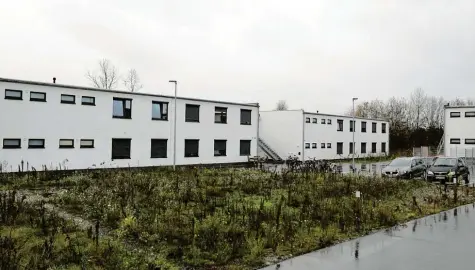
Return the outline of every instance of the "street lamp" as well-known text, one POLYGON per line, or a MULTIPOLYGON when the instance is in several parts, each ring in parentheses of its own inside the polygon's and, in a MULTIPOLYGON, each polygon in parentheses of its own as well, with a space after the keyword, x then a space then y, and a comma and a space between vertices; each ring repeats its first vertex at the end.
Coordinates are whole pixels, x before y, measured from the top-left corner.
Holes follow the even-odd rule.
POLYGON ((352 145, 352 162, 353 172, 355 172, 355 131, 356 127, 355 122, 355 101, 359 99, 358 98, 354 98, 356 97, 352 98, 353 110, 353 129, 352 136, 353 140, 352 145))
POLYGON ((177 108, 177 81, 175 80, 169 80, 169 83, 174 83, 174 123, 173 142, 173 170, 175 170, 176 164, 176 126, 177 118, 176 114, 177 108))

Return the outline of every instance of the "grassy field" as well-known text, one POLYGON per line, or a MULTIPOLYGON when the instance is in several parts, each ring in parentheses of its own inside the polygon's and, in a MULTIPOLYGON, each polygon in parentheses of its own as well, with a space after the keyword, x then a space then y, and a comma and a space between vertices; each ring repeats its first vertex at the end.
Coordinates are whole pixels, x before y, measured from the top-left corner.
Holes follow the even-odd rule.
POLYGON ((176 172, 165 169, 147 170, 95 171, 49 180, 46 174, 38 173, 17 177, 9 176, 1 179, 2 190, 0 205, 0 269, 46 269, 51 266, 57 269, 159 269, 251 269, 324 247, 411 219, 474 201, 475 191, 468 188, 451 188, 446 193, 442 187, 415 180, 411 181, 384 180, 380 178, 310 172, 291 172, 275 173, 246 169, 182 169, 176 172), (361 191, 361 198, 356 198, 355 191, 361 191))

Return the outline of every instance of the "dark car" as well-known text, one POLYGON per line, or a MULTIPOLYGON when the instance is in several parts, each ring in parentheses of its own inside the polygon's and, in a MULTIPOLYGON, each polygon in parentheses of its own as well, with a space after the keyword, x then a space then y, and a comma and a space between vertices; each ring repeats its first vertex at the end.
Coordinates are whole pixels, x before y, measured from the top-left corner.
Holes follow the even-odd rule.
POLYGON ((385 177, 404 178, 411 179, 414 177, 421 177, 425 178, 427 168, 426 163, 423 158, 417 157, 401 157, 395 159, 385 167, 382 171, 382 176, 385 177))
POLYGON ((449 176, 459 179, 459 177, 467 183, 469 182, 470 178, 470 173, 468 168, 465 164, 464 160, 462 158, 454 157, 438 157, 434 162, 427 170, 427 180, 430 181, 436 180, 440 181, 444 181, 448 180, 449 176))

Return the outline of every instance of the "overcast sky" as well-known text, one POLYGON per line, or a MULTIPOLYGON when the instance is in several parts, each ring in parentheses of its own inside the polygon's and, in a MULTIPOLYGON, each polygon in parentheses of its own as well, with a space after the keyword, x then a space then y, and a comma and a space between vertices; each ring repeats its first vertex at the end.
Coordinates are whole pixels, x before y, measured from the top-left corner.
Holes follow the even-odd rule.
POLYGON ((123 74, 130 68, 136 68, 144 85, 142 92, 172 95, 174 90, 167 80, 174 79, 179 80, 179 95, 193 97, 241 102, 260 102, 262 110, 273 109, 278 99, 286 100, 291 108, 330 113, 342 113, 350 106, 352 97, 358 97, 362 100, 377 98, 384 100, 391 96, 408 96, 413 89, 420 87, 430 94, 450 98, 475 96, 475 0, 324 0, 156 0, 40 0, 4 0, 0 5, 0 77, 51 82, 53 76, 58 77, 58 83, 81 85, 90 85, 84 75, 89 70, 94 70, 99 59, 108 58, 123 74))

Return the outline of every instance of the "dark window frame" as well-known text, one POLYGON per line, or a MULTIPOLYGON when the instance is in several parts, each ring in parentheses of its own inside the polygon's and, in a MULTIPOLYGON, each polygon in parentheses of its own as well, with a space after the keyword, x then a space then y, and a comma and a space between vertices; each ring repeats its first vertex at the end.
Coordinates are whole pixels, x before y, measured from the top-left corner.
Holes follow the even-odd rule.
POLYGON ((118 119, 132 119, 132 107, 133 103, 131 98, 127 98, 113 97, 113 108, 112 117, 118 119), (114 105, 116 101, 121 102, 122 102, 122 116, 116 115, 114 115, 114 105), (127 110, 126 106, 128 100, 130 103, 130 108, 128 109, 127 110))
POLYGON ((314 124, 318 124, 318 119, 316 118, 312 118, 312 123, 314 124))
POLYGON ((310 149, 311 148, 311 144, 309 143, 305 143, 305 147, 304 145, 305 149, 310 149))
POLYGON ((152 120, 163 121, 168 121, 169 109, 169 102, 159 101, 152 101, 152 120), (154 118, 153 111, 153 106, 158 104, 161 115, 161 118, 155 117, 154 118), (166 112, 164 115, 163 111, 163 107, 166 103, 167 109, 166 107, 166 112))
POLYGON ((325 148, 330 149, 332 148, 332 144, 331 143, 327 143, 327 147, 325 148))
POLYGON ((185 139, 184 146, 184 157, 189 158, 199 157, 199 139, 185 139), (192 143, 197 143, 196 147, 197 149, 196 155, 190 155, 189 150, 187 153, 187 142, 192 143))
POLYGON ((111 147, 111 159, 114 160, 131 159, 131 146, 132 146, 130 138, 112 138, 111 147), (117 145, 118 142, 128 142, 128 147, 124 147, 126 148, 124 149, 120 149, 120 151, 117 149, 118 145, 117 145), (119 152, 117 151, 122 152, 122 151, 125 153, 117 153, 119 152), (127 149, 128 148, 128 153, 126 153, 127 149), (113 144, 115 143, 117 144, 116 145, 113 144), (115 148, 114 146, 116 146, 116 148, 115 148))
POLYGON ((95 147, 95 143, 94 139, 80 139, 80 148, 83 149, 90 149, 95 147), (92 143, 92 145, 83 145, 84 140, 85 141, 91 141, 92 143))
POLYGON ((386 153, 386 142, 381 142, 381 153, 386 153))
POLYGON ((34 138, 36 139, 28 139, 28 149, 44 149, 45 147, 45 139, 40 139, 34 138), (30 145, 30 141, 34 141, 32 140, 37 140, 42 142, 42 145, 30 145))
POLYGON ((451 138, 450 140, 450 144, 461 144, 461 139, 459 138, 451 138))
POLYGON ((332 119, 327 119, 327 123, 328 125, 332 125, 332 119))
POLYGON ((252 123, 252 110, 246 109, 241 109, 240 112, 240 121, 241 125, 251 125, 252 123), (247 119, 243 119, 246 117, 242 117, 249 112, 249 122, 245 121, 247 119))
MULTIPOLYGON (((185 122, 198 123, 200 122, 200 105, 196 104, 185 104, 185 122), (189 117, 189 108, 197 108, 197 119, 189 117)), ((191 114, 191 111, 190 112, 191 114)))
POLYGON ((5 95, 4 99, 13 100, 23 100, 23 92, 22 90, 6 89, 5 90, 5 95), (20 97, 10 96, 7 95, 7 91, 8 92, 20 93, 20 97))
POLYGON ((386 129, 387 125, 386 123, 380 123, 382 124, 381 127, 382 133, 385 134, 386 133, 386 129))
POLYGON ((367 143, 365 142, 361 142, 360 145, 360 152, 361 154, 365 154, 367 153, 366 149, 367 151, 367 143))
POLYGON ((38 102, 45 102, 47 101, 46 92, 40 92, 34 91, 30 91, 30 97, 29 101, 38 102), (43 94, 44 96, 44 98, 36 98, 32 97, 32 94, 43 94))
POLYGON ((240 156, 250 156, 251 152, 251 140, 240 140, 240 156), (245 147, 249 149, 244 149, 243 146, 247 146, 245 147), (244 151, 244 150, 248 150, 249 151, 244 151), (249 144, 248 146, 246 145, 249 144))
POLYGON ((214 123, 219 124, 227 124, 227 122, 228 108, 226 107, 215 106, 214 117, 214 123), (217 121, 217 115, 219 115, 219 117, 220 121, 217 121))
POLYGON ((349 154, 353 154, 355 149, 354 148, 353 142, 349 142, 349 154))
POLYGON ((21 139, 17 138, 4 138, 3 141, 3 149, 21 149, 21 139), (15 141, 19 143, 16 145, 5 145, 6 140, 7 141, 15 141))
POLYGON ((321 124, 326 124, 326 119, 322 118, 321 120, 321 124))
POLYGON ((361 124, 361 131, 362 133, 366 133, 367 131, 367 123, 366 121, 362 121, 361 124))
POLYGON ((377 122, 372 122, 372 133, 377 133, 377 122))
POLYGON ((471 145, 475 144, 475 139, 471 138, 466 138, 465 140, 465 144, 471 145))
POLYGON ((65 94, 61 94, 61 96, 60 103, 65 104, 76 104, 76 97, 75 95, 65 94), (63 97, 73 97, 73 101, 65 100, 63 100, 63 97))
POLYGON ((307 123, 311 123, 311 121, 310 117, 306 117, 305 122, 307 123))
POLYGON ((337 144, 336 151, 337 155, 343 155, 343 142, 337 142, 337 144))
POLYGON ((311 146, 312 149, 317 149, 317 143, 312 143, 311 146))
POLYGON ((321 145, 320 149, 326 149, 326 144, 325 143, 321 143, 321 145))
POLYGON ((168 139, 151 139, 150 150, 150 157, 151 159, 166 158, 168 157, 168 139), (163 144, 164 142, 164 145, 160 145, 160 143, 163 144), (156 143, 154 146, 154 142, 156 143))
POLYGON ((371 146, 371 153, 377 153, 377 143, 373 142, 371 146))
POLYGON ((214 142, 214 156, 217 157, 223 156, 227 156, 227 140, 219 139, 215 139, 214 142), (224 152, 222 154, 221 152, 217 154, 216 151, 222 151, 223 149, 217 149, 217 146, 224 142, 224 152))
POLYGON ((343 119, 337 119, 337 131, 339 132, 343 132, 344 128, 344 123, 343 119))
POLYGON ((357 121, 350 120, 349 130, 350 132, 354 132, 355 130, 355 125, 356 127, 355 122, 357 121))
POLYGON ((59 139, 59 148, 62 149, 70 149, 74 148, 74 139, 59 139), (61 145, 61 141, 70 141, 73 143, 70 145, 61 145))
POLYGON ((461 112, 450 112, 450 118, 460 118, 461 116, 461 112))
POLYGON ((95 106, 96 104, 95 102, 96 98, 92 96, 81 96, 81 105, 90 106, 95 106), (83 99, 86 98, 90 98, 94 101, 92 103, 90 102, 85 102, 83 99))
POLYGON ((468 112, 464 112, 466 113, 464 114, 466 118, 471 118, 475 117, 475 111, 466 111, 468 112))

